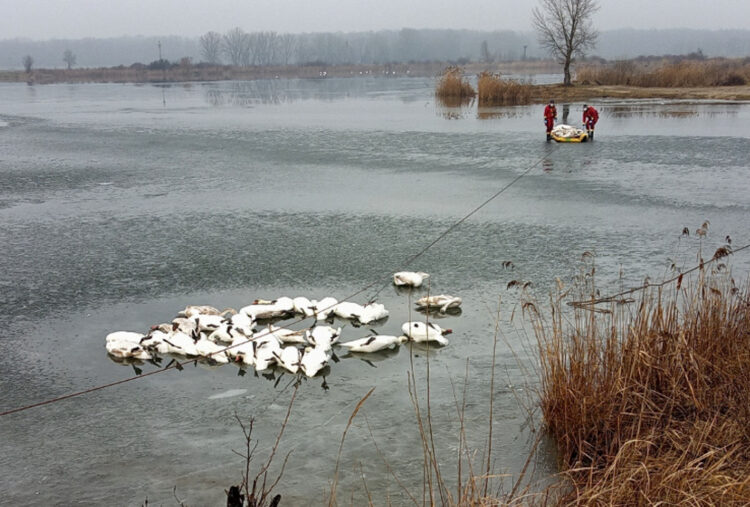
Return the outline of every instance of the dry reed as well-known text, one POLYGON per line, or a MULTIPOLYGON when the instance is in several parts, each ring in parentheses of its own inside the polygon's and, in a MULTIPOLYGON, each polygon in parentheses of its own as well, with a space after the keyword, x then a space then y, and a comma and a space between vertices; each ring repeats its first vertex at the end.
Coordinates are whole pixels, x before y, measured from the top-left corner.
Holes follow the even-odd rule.
POLYGON ((478 78, 478 103, 479 107, 511 105, 520 105, 529 104, 531 101, 533 85, 510 79, 503 79, 500 75, 487 72, 481 72, 478 78))
POLYGON ((685 60, 677 61, 663 60, 658 62, 620 61, 603 65, 581 65, 576 71, 576 81, 582 84, 613 85, 620 85, 640 87, 704 87, 727 86, 743 86, 750 82, 750 62, 746 60, 716 59, 706 60, 685 60))
POLYGON ((438 81, 435 94, 437 98, 447 105, 459 105, 469 101, 476 96, 476 91, 469 82, 462 74, 462 70, 458 67, 449 67, 444 70, 442 75, 438 81))
MULTIPOLYGON (((657 503, 703 505, 746 505, 750 496, 750 308, 747 290, 737 290, 729 274, 707 274, 702 264, 691 283, 681 276, 670 285, 645 290, 637 304, 609 302, 606 309, 594 304, 575 305, 571 315, 563 311, 563 294, 553 301, 551 322, 545 322, 538 312, 531 312, 539 347, 542 374, 541 403, 545 424, 557 443, 560 464, 568 486, 560 503, 639 505, 657 503)), ((578 287, 584 299, 595 297, 593 266, 579 277, 587 283, 578 287)))

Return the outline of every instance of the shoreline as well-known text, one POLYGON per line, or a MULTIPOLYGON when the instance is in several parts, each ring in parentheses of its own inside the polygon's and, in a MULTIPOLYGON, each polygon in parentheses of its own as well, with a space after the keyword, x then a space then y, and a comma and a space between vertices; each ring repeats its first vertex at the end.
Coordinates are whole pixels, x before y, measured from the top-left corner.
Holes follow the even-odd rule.
MULTIPOLYGON (((317 79, 352 77, 433 77, 437 80, 450 64, 446 62, 428 62, 369 65, 299 65, 248 67, 193 65, 177 65, 167 69, 150 69, 143 65, 120 66, 103 68, 61 69, 35 69, 28 73, 21 70, 0 71, 0 83, 25 83, 31 85, 101 83, 165 84, 170 83, 228 81, 275 79, 317 79)), ((705 87, 648 87, 578 84, 567 87, 560 84, 532 84, 531 104, 545 103, 552 98, 558 101, 594 101, 600 99, 660 99, 685 100, 750 101, 750 85, 705 87)), ((470 63, 460 67, 464 76, 472 76, 486 71, 504 76, 513 75, 555 74, 560 72, 560 66, 550 61, 519 61, 495 63, 470 63)))

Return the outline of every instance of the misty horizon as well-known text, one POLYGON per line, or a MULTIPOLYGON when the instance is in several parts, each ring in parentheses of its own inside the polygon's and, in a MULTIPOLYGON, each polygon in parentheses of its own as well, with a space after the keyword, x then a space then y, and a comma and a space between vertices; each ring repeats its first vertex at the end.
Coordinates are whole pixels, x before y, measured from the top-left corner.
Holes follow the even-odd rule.
MULTIPOLYGON (((367 64, 434 61, 455 62, 482 61, 481 47, 486 43, 492 61, 505 61, 549 58, 540 47, 532 31, 419 30, 402 29, 366 32, 294 34, 294 52, 283 60, 270 58, 246 63, 250 65, 323 63, 328 64, 367 64)), ((134 36, 114 38, 63 39, 44 41, 22 39, 0 40, 0 69, 20 69, 25 55, 33 56, 35 68, 63 68, 63 52, 70 50, 76 57, 76 68, 127 66, 137 63, 147 64, 161 57, 173 63, 189 57, 195 64, 204 60, 198 37, 170 36, 134 36)), ((750 30, 644 30, 621 29, 601 32, 598 46, 588 55, 610 60, 645 56, 682 55, 699 52, 708 57, 742 57, 750 54, 750 30)), ((282 34, 264 33, 280 39, 282 34)), ((221 63, 233 63, 225 59, 221 63)))
MULTIPOLYGON (((349 33, 372 32, 405 28, 422 29, 491 31, 499 30, 532 31, 531 12, 538 2, 520 3, 509 0, 466 0, 460 3, 436 5, 425 0, 416 0, 406 3, 396 0, 360 0, 344 3, 331 0, 319 0, 315 2, 260 0, 251 3, 232 0, 215 0, 210 3, 191 0, 131 0, 127 1, 69 0, 65 2, 19 2, 15 0, 0 0, 0 11, 11 14, 0 17, 0 33, 4 39, 25 38, 35 40, 167 36, 171 34, 187 37, 197 37, 208 31, 223 32, 238 26, 247 31, 273 31, 281 33, 349 33)), ((708 9, 704 0, 662 0, 658 3, 647 0, 632 0, 628 2, 599 2, 600 9, 593 16, 592 23, 598 30, 634 29, 683 29, 716 30, 750 28, 750 4, 737 0, 714 0, 708 9)))

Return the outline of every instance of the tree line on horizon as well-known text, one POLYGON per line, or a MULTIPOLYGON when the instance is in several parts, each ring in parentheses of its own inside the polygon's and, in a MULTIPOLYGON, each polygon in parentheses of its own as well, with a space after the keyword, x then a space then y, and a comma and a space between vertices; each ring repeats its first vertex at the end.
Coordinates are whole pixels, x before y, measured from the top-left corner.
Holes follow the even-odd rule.
MULTIPOLYGON (((158 61, 157 44, 161 41, 164 61, 178 62, 186 58, 195 63, 201 62, 244 66, 304 64, 380 64, 436 61, 457 63, 480 62, 495 62, 547 58, 547 52, 542 48, 534 32, 415 29, 387 30, 375 32, 286 34, 269 31, 247 32, 238 26, 223 33, 210 31, 197 38, 177 37, 129 37, 98 39, 35 41, 20 39, 0 40, 0 69, 19 69, 26 65, 23 59, 30 55, 36 68, 85 67, 106 67, 158 61)), ((750 55, 750 30, 628 30, 601 31, 593 56, 608 59, 634 58, 641 55, 702 53, 708 56, 743 57, 750 55)))

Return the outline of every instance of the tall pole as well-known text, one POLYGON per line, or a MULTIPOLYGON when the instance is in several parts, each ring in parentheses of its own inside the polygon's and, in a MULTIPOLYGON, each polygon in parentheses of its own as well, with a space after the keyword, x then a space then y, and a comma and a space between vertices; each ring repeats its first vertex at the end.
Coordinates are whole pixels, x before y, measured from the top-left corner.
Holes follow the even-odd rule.
POLYGON ((163 81, 166 81, 166 66, 162 58, 162 45, 160 40, 158 41, 159 61, 159 65, 160 65, 162 69, 162 73, 163 81))

